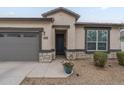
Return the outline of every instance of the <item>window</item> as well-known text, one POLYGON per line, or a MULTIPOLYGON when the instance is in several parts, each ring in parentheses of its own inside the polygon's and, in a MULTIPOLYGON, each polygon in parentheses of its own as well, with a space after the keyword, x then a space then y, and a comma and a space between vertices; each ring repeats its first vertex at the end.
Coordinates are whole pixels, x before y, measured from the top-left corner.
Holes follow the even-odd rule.
POLYGON ((23 36, 26 37, 36 37, 38 35, 35 33, 24 33, 23 36))
POLYGON ((87 51, 98 51, 96 50, 101 51, 107 51, 108 43, 108 30, 87 30, 87 42, 86 40, 87 47, 87 51))
POLYGON ((7 36, 10 37, 21 37, 21 35, 16 33, 8 33, 7 36))
POLYGON ((4 37, 4 33, 3 35, 1 32, 0 37, 4 37))

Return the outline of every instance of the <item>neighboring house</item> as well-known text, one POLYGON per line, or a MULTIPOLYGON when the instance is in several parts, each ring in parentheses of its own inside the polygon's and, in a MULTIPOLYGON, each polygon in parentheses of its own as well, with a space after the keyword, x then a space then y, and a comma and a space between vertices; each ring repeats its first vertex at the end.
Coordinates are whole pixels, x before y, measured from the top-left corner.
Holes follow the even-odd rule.
POLYGON ((121 41, 124 41, 124 30, 123 28, 120 32, 120 37, 121 41))
POLYGON ((114 23, 99 23, 81 22, 77 22, 80 16, 77 14, 67 9, 63 8, 57 8, 55 9, 47 12, 43 14, 42 13, 43 18, 0 18, 0 61, 34 61, 45 62, 49 62, 56 58, 56 55, 65 55, 67 59, 77 59, 88 58, 92 57, 92 53, 95 51, 103 51, 108 52, 109 56, 109 58, 115 58, 116 56, 115 52, 116 53, 117 51, 121 51, 120 34, 120 29, 123 25, 124 24, 114 23))
POLYGON ((121 47, 121 50, 124 51, 124 29, 121 29, 120 34, 121 47))

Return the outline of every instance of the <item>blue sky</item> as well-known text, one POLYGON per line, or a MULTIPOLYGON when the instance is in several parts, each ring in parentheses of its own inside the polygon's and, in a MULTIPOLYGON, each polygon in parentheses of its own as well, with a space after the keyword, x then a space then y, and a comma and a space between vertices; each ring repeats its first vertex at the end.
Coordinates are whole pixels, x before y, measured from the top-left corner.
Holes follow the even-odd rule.
MULTIPOLYGON (((120 8, 122 7, 119 8, 111 7, 65 7, 79 14, 82 17, 78 20, 81 21, 97 22, 122 22, 120 23, 124 22, 124 7, 120 8)), ((19 8, 15 7, 10 7, 6 8, 8 7, 2 8, 1 6, 0 11, 0 17, 40 17, 42 13, 43 13, 50 10, 56 8, 54 7, 17 7, 19 8)))

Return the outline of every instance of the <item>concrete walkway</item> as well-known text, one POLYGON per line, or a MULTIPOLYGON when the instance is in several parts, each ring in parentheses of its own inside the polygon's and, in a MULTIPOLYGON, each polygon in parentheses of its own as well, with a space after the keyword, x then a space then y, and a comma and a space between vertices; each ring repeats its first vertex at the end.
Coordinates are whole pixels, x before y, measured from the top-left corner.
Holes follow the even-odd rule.
POLYGON ((38 63, 39 62, 0 62, 0 85, 16 85, 20 84, 25 77, 38 63))
POLYGON ((58 59, 54 60, 50 63, 40 63, 37 65, 36 66, 26 77, 31 78, 65 78, 69 76, 69 75, 64 72, 64 69, 62 64, 64 60, 63 58, 56 58, 58 59))
POLYGON ((50 63, 46 63, 30 62, 0 62, 0 85, 16 85, 20 84, 25 77, 28 77, 33 78, 31 77, 38 78, 65 78, 69 76, 69 75, 65 73, 63 67, 62 63, 65 59, 61 57, 59 58, 58 58, 50 63))

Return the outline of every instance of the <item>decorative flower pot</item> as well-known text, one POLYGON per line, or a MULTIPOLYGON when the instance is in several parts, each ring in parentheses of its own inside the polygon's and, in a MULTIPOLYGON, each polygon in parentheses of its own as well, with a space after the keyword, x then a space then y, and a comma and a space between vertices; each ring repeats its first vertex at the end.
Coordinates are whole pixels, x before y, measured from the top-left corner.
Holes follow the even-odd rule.
POLYGON ((69 67, 64 66, 64 70, 67 74, 71 74, 72 70, 72 68, 67 68, 69 67))
POLYGON ((65 63, 63 64, 65 73, 70 74, 72 73, 73 68, 73 64, 71 63, 65 63))

